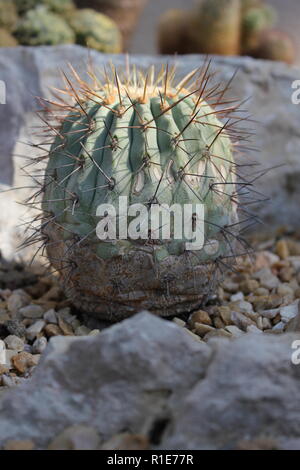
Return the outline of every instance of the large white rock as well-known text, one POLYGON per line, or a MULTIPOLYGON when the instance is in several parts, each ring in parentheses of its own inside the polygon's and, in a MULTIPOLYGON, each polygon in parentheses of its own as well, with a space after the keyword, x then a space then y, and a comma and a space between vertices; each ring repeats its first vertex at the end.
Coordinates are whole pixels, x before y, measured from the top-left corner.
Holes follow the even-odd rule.
POLYGON ((214 339, 207 345, 196 341, 179 326, 145 312, 113 326, 93 337, 59 337, 52 339, 30 382, 6 393, 0 404, 0 447, 9 439, 32 439, 38 447, 43 448, 66 428, 75 425, 90 426, 98 432, 102 442, 123 431, 145 435, 149 438, 152 446, 164 449, 219 449, 237 448, 246 441, 251 444, 253 440, 269 438, 277 448, 300 447, 300 413, 299 402, 300 366, 292 365, 292 342, 300 338, 295 335, 246 335, 236 340, 214 339))
MULTIPOLYGON (((213 61, 213 68, 219 71, 219 79, 227 82, 238 68, 238 73, 231 86, 231 95, 243 100, 251 98, 243 107, 249 110, 252 118, 258 122, 249 124, 256 134, 252 143, 259 150, 242 159, 240 163, 258 161, 262 166, 249 168, 249 176, 258 192, 257 198, 270 197, 270 202, 260 204, 259 208, 249 207, 255 214, 260 216, 265 223, 299 225, 300 179, 300 134, 299 130, 300 114, 300 105, 293 104, 291 98, 293 92, 292 85, 295 79, 300 79, 300 69, 282 64, 255 60, 248 58, 232 58, 216 57, 213 61), (257 180, 256 176, 264 169, 274 168, 257 180)), ((86 65, 89 59, 87 49, 78 46, 68 45, 66 46, 29 48, 19 47, 0 50, 0 79, 6 84, 6 104, 0 104, 0 189, 8 189, 13 185, 27 186, 31 184, 28 178, 21 177, 19 168, 24 164, 21 155, 32 156, 36 155, 36 150, 27 146, 26 141, 39 142, 38 138, 34 136, 34 127, 41 124, 32 111, 37 108, 34 96, 50 97, 49 87, 61 85, 60 69, 67 70, 68 62, 72 63, 83 75, 86 71, 86 65)), ((26 190, 13 193, 0 193, 0 248, 5 256, 12 255, 16 244, 16 222, 23 213, 24 208, 15 204, 16 199, 24 201, 26 190)), ((192 55, 174 58, 138 56, 131 56, 131 62, 143 67, 156 64, 177 62, 178 78, 182 76, 203 63, 203 56, 192 55)), ((125 57, 105 55, 92 51, 89 58, 96 67, 108 64, 112 60, 119 68, 125 64, 125 57)))

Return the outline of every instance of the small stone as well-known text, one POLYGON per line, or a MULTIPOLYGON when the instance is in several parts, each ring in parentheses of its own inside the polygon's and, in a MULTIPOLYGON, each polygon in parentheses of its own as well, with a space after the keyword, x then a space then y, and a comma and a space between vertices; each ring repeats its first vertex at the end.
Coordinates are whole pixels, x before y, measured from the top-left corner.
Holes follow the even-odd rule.
POLYGON ((43 317, 47 324, 48 323, 56 324, 58 323, 57 318, 57 317, 56 313, 54 309, 49 309, 43 316, 43 317))
POLYGON ((260 287, 254 291, 254 295, 257 296, 265 296, 269 295, 269 290, 265 288, 261 287, 260 287))
POLYGON ((198 323, 195 323, 194 326, 194 330, 196 334, 202 337, 206 335, 207 333, 212 332, 215 330, 212 326, 207 325, 198 323))
POLYGON ((62 331, 64 336, 74 336, 74 331, 71 325, 68 324, 63 318, 59 316, 58 321, 58 325, 62 331))
POLYGON ((11 375, 3 374, 1 377, 1 381, 3 386, 10 388, 12 388, 16 386, 17 385, 17 381, 16 381, 15 377, 9 376, 11 375))
POLYGON ((38 362, 38 358, 29 353, 25 352, 22 352, 16 355, 11 359, 13 367, 20 373, 23 374, 31 367, 36 366, 38 362))
POLYGON ((290 256, 288 259, 289 262, 293 268, 297 273, 300 272, 300 256, 290 256))
POLYGON ((255 266, 255 270, 260 270, 266 267, 270 267, 271 266, 280 260, 279 256, 271 252, 267 251, 262 251, 256 255, 255 266))
POLYGON ((226 331, 230 332, 234 337, 239 337, 245 334, 244 332, 237 327, 233 325, 230 325, 225 327, 226 331))
POLYGON ((24 307, 19 310, 20 314, 25 318, 27 318, 34 319, 43 317, 43 310, 41 306, 33 304, 24 307))
POLYGON ((240 312, 232 311, 231 314, 231 318, 233 323, 241 330, 246 331, 247 327, 254 324, 254 322, 240 312))
POLYGON ((262 334, 262 330, 258 328, 254 325, 248 325, 246 331, 247 333, 258 334, 262 334))
POLYGON ((300 332, 300 304, 299 306, 299 311, 296 317, 289 321, 286 328, 286 332, 300 332))
MULTIPOLYGON (((175 317, 173 320, 174 323, 181 327, 185 327, 186 323, 186 321, 185 323, 182 319, 175 317)), ((88 334, 91 335, 91 332, 88 334)))
POLYGON ((203 339, 205 340, 203 341, 208 341, 210 338, 215 337, 222 337, 231 338, 232 336, 232 334, 224 329, 220 328, 222 329, 217 329, 206 334, 203 339))
POLYGON ((81 425, 75 425, 67 428, 54 439, 48 446, 48 450, 97 450, 100 444, 100 437, 95 429, 87 426, 81 425))
POLYGON ((285 325, 283 322, 280 322, 276 324, 272 329, 272 331, 284 332, 282 331, 284 331, 285 325))
POLYGON ((282 322, 287 323, 291 320, 297 316, 298 312, 299 299, 296 302, 290 305, 280 308, 280 314, 282 321, 282 322))
POLYGON ((192 337, 195 341, 199 342, 203 342, 202 341, 199 336, 194 333, 188 329, 186 328, 184 328, 183 331, 187 332, 191 338, 192 337))
POLYGON ((0 313, 0 325, 4 325, 7 321, 9 321, 10 318, 8 313, 4 310, 1 310, 0 313))
POLYGON ((54 324, 49 324, 45 326, 44 331, 45 335, 48 337, 58 336, 63 335, 63 333, 61 329, 60 329, 58 325, 54 324))
POLYGON ((243 292, 239 292, 235 294, 230 297, 230 301, 233 302, 242 301, 244 300, 244 296, 243 292))
POLYGON ((256 321, 256 326, 257 324, 258 329, 263 330, 263 318, 260 316, 259 316, 256 321))
POLYGON ((272 325, 271 321, 267 318, 262 318, 262 329, 265 330, 272 329, 272 325))
POLYGON ((239 288, 239 284, 237 283, 235 283, 230 280, 225 280, 222 285, 222 286, 224 290, 233 294, 237 292, 239 288))
POLYGON ((89 334, 91 330, 85 326, 83 325, 82 325, 77 328, 76 327, 75 334, 77 336, 84 336, 89 335, 89 334))
POLYGON ((272 320, 279 314, 280 309, 278 308, 274 309, 268 310, 264 310, 260 312, 261 316, 269 319, 272 320))
POLYGON ((10 335, 6 337, 4 341, 5 341, 7 348, 13 350, 17 352, 23 351, 24 347, 24 342, 22 339, 15 335, 10 335))
POLYGON ((230 325, 233 323, 231 317, 231 311, 229 307, 225 306, 220 306, 222 307, 218 307, 218 312, 221 318, 225 325, 230 325))
POLYGON ((11 335, 15 335, 21 338, 24 338, 26 333, 26 329, 25 327, 20 321, 16 320, 10 320, 6 322, 6 325, 5 325, 8 331, 11 335))
POLYGON ((254 274, 253 277, 259 281, 262 287, 264 287, 267 289, 272 290, 278 287, 279 283, 279 281, 277 277, 273 274, 270 268, 264 268, 254 274))
POLYGON ((88 336, 96 336, 102 332, 98 329, 95 329, 91 331, 88 336))
POLYGON ((249 314, 253 313, 253 307, 251 303, 243 300, 244 301, 235 302, 234 308, 238 309, 238 311, 245 314, 249 314))
POLYGON ((297 288, 294 295, 295 295, 295 298, 300 298, 300 287, 298 288, 297 288))
POLYGON ((286 283, 282 284, 281 283, 277 289, 277 294, 283 296, 292 296, 290 297, 294 298, 294 291, 290 285, 286 283))
POLYGON ((291 281, 294 275, 294 269, 290 267, 284 267, 286 268, 282 268, 279 273, 279 276, 282 282, 287 282, 291 281))
POLYGON ((220 317, 215 317, 213 323, 214 323, 214 327, 218 329, 223 329, 225 326, 225 324, 220 317))
POLYGON ((27 305, 31 302, 31 298, 25 291, 21 289, 16 289, 18 290, 13 291, 12 295, 8 298, 7 303, 7 307, 10 312, 14 314, 16 314, 19 310, 27 305))
POLYGON ((209 315, 206 311, 200 310, 199 310, 195 312, 189 317, 189 323, 192 328, 194 328, 194 325, 197 323, 209 325, 212 325, 212 321, 209 315))
POLYGON ((4 374, 7 374, 9 372, 9 368, 5 365, 0 363, 0 376, 4 374))
POLYGON ((46 348, 48 343, 46 338, 44 337, 40 337, 35 340, 32 347, 32 352, 35 354, 42 354, 45 349, 46 348))
POLYGON ((290 255, 288 245, 286 241, 285 240, 281 240, 277 242, 275 249, 276 254, 282 259, 285 259, 290 255))
POLYGON ((257 280, 252 279, 248 279, 240 283, 240 288, 242 292, 246 295, 250 294, 254 292, 259 288, 259 284, 257 280))
POLYGON ((273 309, 280 306, 282 302, 282 297, 277 295, 278 294, 271 294, 271 295, 255 297, 251 298, 251 300, 249 299, 253 305, 256 311, 267 310, 273 309))
POLYGON ((20 451, 33 450, 35 447, 35 443, 30 440, 10 440, 6 442, 4 446, 4 450, 11 451, 20 451))
POLYGON ((287 242, 288 248, 291 255, 292 256, 299 257, 300 260, 300 242, 294 240, 288 239, 287 242))
POLYGON ((27 328, 26 333, 26 338, 30 341, 34 340, 39 334, 43 329, 45 327, 46 323, 44 320, 38 320, 29 327, 27 328))
POLYGON ((140 450, 146 450, 150 449, 150 443, 147 437, 143 435, 137 435, 126 433, 123 433, 116 435, 111 438, 107 441, 101 445, 100 450, 125 450, 129 451, 140 450))

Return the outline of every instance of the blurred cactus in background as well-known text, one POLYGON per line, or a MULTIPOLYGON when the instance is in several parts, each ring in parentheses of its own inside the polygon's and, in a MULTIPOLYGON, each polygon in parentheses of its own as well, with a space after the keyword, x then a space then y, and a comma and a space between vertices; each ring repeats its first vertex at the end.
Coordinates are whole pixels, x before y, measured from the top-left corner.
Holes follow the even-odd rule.
POLYGON ((18 45, 18 43, 14 36, 4 29, 2 28, 0 28, 0 47, 13 47, 18 45))
POLYGON ((195 43, 199 52, 210 54, 231 55, 238 55, 240 48, 240 35, 241 9, 240 0, 201 0, 196 8, 193 16, 194 26, 192 29, 195 39, 195 43))
POLYGON ((133 32, 142 11, 148 0, 75 0, 78 7, 83 8, 88 7, 105 14, 113 19, 119 27, 123 37, 124 48, 127 49, 133 32))
POLYGON ((54 45, 68 43, 75 43, 75 35, 73 31, 69 26, 65 20, 56 14, 51 12, 45 6, 40 6, 32 10, 29 10, 19 22, 15 31, 15 35, 21 44, 34 46, 41 45, 54 45))
POLYGON ((158 26, 158 37, 157 41, 159 52, 165 54, 180 54, 195 53, 229 55, 247 55, 257 58, 273 60, 279 60, 289 63, 293 63, 295 56, 295 46, 289 35, 273 29, 278 19, 277 10, 262 0, 198 0, 195 7, 192 11, 180 10, 169 10, 161 16, 158 26))
POLYGON ((171 9, 161 16, 160 18, 158 34, 158 49, 161 54, 172 54, 175 52, 179 54, 185 54, 192 53, 194 49, 193 39, 191 36, 191 16, 190 12, 177 9, 171 9))
POLYGON ((22 15, 28 11, 33 9, 40 5, 43 5, 49 8, 50 11, 61 14, 71 10, 75 8, 73 0, 15 0, 15 4, 20 15, 22 15))
POLYGON ((87 45, 87 46, 102 52, 109 53, 118 53, 122 52, 122 39, 118 28, 114 21, 105 15, 98 13, 91 9, 83 9, 81 10, 76 10, 68 16, 68 21, 76 36, 76 44, 87 45))
POLYGON ((11 0, 0 0, 0 28, 3 28, 10 32, 15 28, 18 18, 18 16, 16 6, 11 0))

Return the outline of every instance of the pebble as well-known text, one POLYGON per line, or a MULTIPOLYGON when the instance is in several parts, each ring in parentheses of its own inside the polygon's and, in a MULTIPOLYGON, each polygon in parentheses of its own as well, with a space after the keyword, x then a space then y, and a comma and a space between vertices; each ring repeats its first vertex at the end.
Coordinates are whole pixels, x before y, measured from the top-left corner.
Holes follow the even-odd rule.
POLYGON ((32 352, 35 354, 41 354, 45 349, 48 343, 46 338, 44 337, 40 337, 35 340, 32 347, 32 352))
POLYGON ((31 304, 24 307, 19 310, 19 311, 21 315, 25 318, 27 318, 34 319, 43 317, 43 310, 41 306, 33 304, 31 304))
POLYGON ((280 322, 276 324, 272 329, 274 331, 278 331, 283 332, 285 327, 285 324, 282 322, 280 322))
POLYGON ((286 306, 280 308, 280 314, 282 321, 282 322, 287 323, 291 320, 297 316, 299 309, 299 300, 296 301, 296 302, 290 305, 286 306))
POLYGON ((84 336, 89 335, 89 334, 91 330, 85 326, 84 325, 80 325, 82 326, 77 327, 75 331, 75 335, 78 336, 84 336))
POLYGON ((2 386, 8 387, 11 388, 15 387, 18 383, 18 381, 16 378, 6 374, 3 374, 0 379, 1 379, 2 386))
POLYGON ((8 331, 11 335, 15 335, 21 338, 24 338, 26 334, 26 329, 25 327, 20 321, 16 320, 8 320, 5 325, 8 331))
POLYGON ((5 365, 0 363, 0 376, 4 374, 7 374, 9 371, 8 367, 5 365))
POLYGON ((9 335, 4 340, 8 350, 9 349, 19 352, 24 350, 24 342, 22 339, 15 335, 9 335))
POLYGON ((236 326, 232 325, 230 325, 225 327, 226 331, 230 332, 234 337, 239 337, 245 334, 245 333, 236 326))
POLYGON ((179 318, 175 317, 173 320, 174 323, 181 327, 185 327, 186 323, 186 322, 179 318))
POLYGON ((199 336, 194 333, 190 330, 186 328, 184 328, 183 331, 187 332, 189 335, 190 336, 195 340, 198 342, 202 342, 202 341, 199 336))
POLYGON ((257 296, 265 296, 269 295, 269 293, 268 289, 261 287, 260 287, 254 291, 254 295, 257 296))
POLYGON ((239 284, 237 283, 235 283, 230 280, 225 280, 222 285, 225 291, 229 292, 233 294, 237 292, 239 288, 239 284))
POLYGON ((280 308, 275 308, 277 309, 273 309, 260 311, 260 315, 261 313, 262 317, 264 317, 269 319, 272 320, 279 314, 280 308))
POLYGON ((277 242, 275 249, 275 253, 282 259, 287 259, 290 254, 288 245, 286 241, 285 240, 281 240, 277 242))
POLYGON ((51 309, 44 313, 43 317, 47 324, 48 323, 56 324, 58 323, 57 318, 57 317, 56 313, 54 309, 51 309))
POLYGON ((194 328, 194 325, 197 323, 209 325, 211 326, 212 325, 212 321, 209 315, 206 311, 200 310, 198 310, 191 315, 189 319, 189 323, 192 328, 194 328))
POLYGON ((26 338, 30 341, 34 340, 42 331, 46 324, 47 323, 43 320, 39 320, 37 321, 27 328, 26 333, 26 338))
POLYGON ((275 309, 275 308, 280 306, 282 302, 282 297, 277 295, 278 294, 271 294, 271 295, 255 297, 251 298, 251 301, 248 297, 248 299, 253 305, 255 310, 257 311, 275 309))
POLYGON ((231 318, 233 323, 241 330, 246 331, 247 327, 254 324, 254 322, 248 318, 242 313, 240 312, 232 311, 231 314, 231 318))
POLYGON ((90 332, 88 336, 97 336, 100 332, 100 330, 99 329, 95 329, 91 331, 90 332))
POLYGON ((294 295, 294 291, 290 285, 286 283, 282 284, 281 283, 277 289, 277 294, 281 296, 291 296, 293 299, 294 295))
POLYGON ((253 279, 248 279, 239 284, 241 285, 239 286, 242 292, 246 295, 247 295, 254 292, 258 289, 259 289, 259 282, 253 279))
POLYGON ((239 292, 235 294, 234 294, 230 297, 230 301, 233 302, 242 301, 244 300, 244 296, 243 292, 239 292))
POLYGON ((207 325, 199 323, 195 323, 193 326, 195 327, 193 329, 196 334, 202 337, 206 335, 207 333, 212 332, 215 330, 212 326, 207 325))
POLYGON ((63 335, 63 333, 61 329, 60 329, 58 325, 54 324, 49 324, 45 326, 44 331, 46 336, 49 337, 61 335, 63 335))
POLYGON ((12 357, 11 361, 13 366, 19 373, 24 374, 29 368, 37 365, 39 360, 39 356, 37 355, 33 355, 29 353, 25 352, 22 352, 12 357))
POLYGON ((7 303, 7 307, 10 312, 14 314, 16 313, 22 308, 29 304, 31 300, 31 298, 24 290, 20 289, 13 291, 12 295, 8 298, 7 303))
POLYGON ((10 318, 10 317, 6 311, 5 310, 1 310, 0 313, 0 325, 4 325, 10 318))
POLYGON ((68 324, 63 318, 59 317, 58 320, 58 325, 60 328, 64 336, 74 336, 74 331, 71 325, 68 324))
POLYGON ((225 325, 231 325, 232 323, 231 315, 231 311, 229 307, 227 306, 221 306, 219 307, 218 308, 218 312, 221 318, 225 325))
POLYGON ((278 287, 279 283, 279 279, 273 274, 270 268, 265 267, 255 273, 253 276, 256 279, 260 282, 261 286, 266 288, 267 289, 272 290, 278 287))
POLYGON ((246 331, 248 333, 257 334, 261 334, 263 333, 262 330, 257 327, 258 326, 252 325, 248 325, 246 331))
POLYGON ((233 335, 229 332, 222 328, 220 329, 216 329, 206 334, 203 339, 204 341, 208 341, 211 338, 216 337, 220 337, 231 338, 232 336, 233 335))
POLYGON ((263 330, 272 329, 272 325, 271 321, 267 318, 262 318, 262 328, 263 330))
POLYGON ((215 317, 213 323, 214 323, 214 327, 218 329, 223 329, 225 326, 225 324, 220 317, 215 317))

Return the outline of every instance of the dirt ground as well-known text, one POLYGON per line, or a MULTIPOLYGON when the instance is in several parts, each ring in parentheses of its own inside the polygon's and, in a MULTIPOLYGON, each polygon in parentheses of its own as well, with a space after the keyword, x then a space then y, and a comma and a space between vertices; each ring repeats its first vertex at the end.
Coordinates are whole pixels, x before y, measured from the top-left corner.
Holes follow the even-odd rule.
MULTIPOLYGON (((156 54, 156 40, 155 31, 159 16, 165 11, 170 8, 181 8, 188 9, 192 7, 196 0, 148 0, 148 4, 141 18, 132 42, 130 52, 141 54, 156 54)), ((279 23, 278 27, 292 35, 297 46, 297 63, 300 64, 300 0, 269 0, 267 2, 277 7, 279 14, 279 23)))

